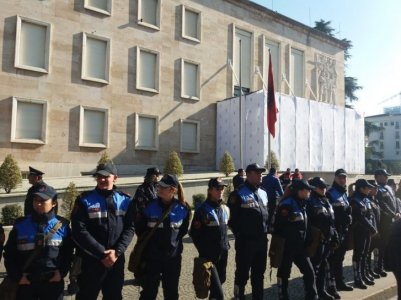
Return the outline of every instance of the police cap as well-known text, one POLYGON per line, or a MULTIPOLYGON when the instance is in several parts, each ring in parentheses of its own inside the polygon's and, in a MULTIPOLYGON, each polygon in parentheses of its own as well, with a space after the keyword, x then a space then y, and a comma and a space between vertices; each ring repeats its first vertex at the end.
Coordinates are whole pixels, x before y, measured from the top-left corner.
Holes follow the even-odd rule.
POLYGON ((258 172, 266 172, 266 169, 264 167, 260 167, 257 163, 251 163, 253 164, 249 164, 246 168, 246 173, 253 171, 258 172))
POLYGON ((347 176, 347 173, 344 169, 340 168, 341 169, 337 169, 335 172, 335 176, 347 176))
POLYGON ((115 165, 111 162, 107 163, 98 165, 94 174, 94 176, 99 175, 104 176, 117 175, 117 169, 115 165))
POLYGON ((290 187, 292 190, 305 190, 303 189, 311 190, 315 188, 315 187, 311 185, 304 179, 294 179, 291 184, 290 187))
POLYGON ((365 179, 358 179, 355 183, 355 189, 358 190, 358 189, 367 187, 371 188, 375 188, 375 186, 371 184, 365 179))
POLYGON ((382 175, 386 176, 390 176, 393 175, 389 173, 384 169, 379 169, 375 170, 374 174, 375 176, 382 175))
POLYGON ((29 175, 40 176, 44 175, 45 174, 41 171, 34 168, 30 166, 29 167, 29 175))
POLYGON ((179 184, 177 179, 176 176, 169 174, 165 174, 160 180, 158 183, 161 187, 173 187, 177 188, 179 184))
POLYGON ((221 178, 217 177, 218 178, 211 178, 208 183, 208 187, 210 188, 214 188, 227 187, 227 185, 221 178))
POLYGON ((319 177, 314 177, 314 178, 308 181, 308 183, 312 186, 316 187, 317 188, 321 188, 323 189, 328 187, 329 186, 325 181, 323 178, 319 177))
POLYGON ((146 172, 146 175, 144 176, 150 176, 154 175, 159 176, 161 173, 159 169, 155 167, 151 167, 153 168, 148 168, 146 172))
POLYGON ((54 188, 44 183, 35 187, 34 194, 38 196, 44 200, 52 199, 56 199, 57 197, 57 193, 54 188))

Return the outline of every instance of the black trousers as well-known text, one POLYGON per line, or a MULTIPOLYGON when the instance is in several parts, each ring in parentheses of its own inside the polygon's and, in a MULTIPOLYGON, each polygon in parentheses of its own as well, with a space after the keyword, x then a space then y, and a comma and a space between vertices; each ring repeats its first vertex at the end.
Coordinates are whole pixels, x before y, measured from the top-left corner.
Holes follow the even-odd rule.
POLYGON ((61 282, 53 283, 48 282, 40 283, 33 283, 29 285, 20 285, 18 286, 16 299, 19 300, 63 300, 64 284, 63 279, 61 282))
POLYGON ((124 282, 124 266, 125 260, 124 255, 121 255, 111 269, 106 269, 101 262, 91 257, 87 256, 83 256, 81 273, 78 278, 79 291, 76 296, 76 300, 96 300, 101 290, 102 292, 104 300, 122 300, 122 290, 124 282))
POLYGON ((241 300, 245 298, 244 294, 246 285, 249 278, 249 274, 251 271, 252 299, 255 300, 263 299, 263 290, 264 274, 266 269, 267 259, 267 248, 268 244, 267 235, 263 235, 257 239, 246 239, 239 237, 235 239, 235 248, 236 252, 235 257, 236 264, 235 277, 235 285, 238 290, 238 295, 241 300))
POLYGON ((340 240, 340 244, 338 248, 334 250, 332 254, 329 257, 328 262, 329 260, 330 270, 331 274, 334 278, 336 282, 343 281, 343 263, 347 249, 348 237, 348 233, 344 234, 340 240))
POLYGON ((360 232, 355 232, 354 235, 354 245, 352 261, 364 264, 366 263, 366 260, 370 249, 370 245, 371 239, 369 235, 369 234, 364 233, 360 232))
POLYGON ((281 265, 278 269, 277 273, 277 277, 282 278, 285 282, 290 277, 291 269, 293 263, 297 266, 303 275, 304 284, 305 290, 305 299, 315 299, 317 293, 316 286, 315 275, 312 264, 310 260, 306 255, 305 248, 301 245, 296 246, 288 244, 289 245, 285 245, 283 253, 283 259, 281 265))
POLYGON ((329 243, 321 243, 318 248, 315 255, 311 258, 311 262, 313 266, 315 274, 316 280, 316 285, 318 293, 322 292, 326 290, 326 285, 325 287, 328 265, 328 258, 330 254, 330 248, 328 244, 329 243))
POLYGON ((163 260, 157 259, 153 259, 147 260, 146 267, 146 272, 143 279, 143 290, 141 291, 140 300, 151 300, 156 299, 158 292, 160 281, 162 281, 163 292, 165 300, 176 300, 179 298, 178 291, 179 280, 181 269, 181 255, 176 257, 163 260))
POLYGON ((401 300, 401 270, 398 272, 394 272, 394 274, 396 278, 397 283, 398 295, 398 300, 401 300))
POLYGON ((224 292, 222 286, 222 285, 226 280, 226 271, 228 255, 228 251, 224 251, 220 257, 218 261, 214 262, 214 266, 212 270, 210 292, 209 299, 214 299, 223 300, 224 298, 224 292))

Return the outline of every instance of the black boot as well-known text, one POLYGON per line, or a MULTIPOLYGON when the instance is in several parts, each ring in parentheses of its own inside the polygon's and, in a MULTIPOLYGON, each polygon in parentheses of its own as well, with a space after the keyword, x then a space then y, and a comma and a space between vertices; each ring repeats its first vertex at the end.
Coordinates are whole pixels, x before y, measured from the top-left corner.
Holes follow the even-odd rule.
POLYGON ((367 287, 362 279, 361 274, 361 263, 359 262, 354 261, 353 263, 354 281, 354 287, 356 288, 363 289, 367 289, 367 287))
POLYGON ((336 287, 338 291, 353 291, 353 287, 345 283, 343 279, 342 280, 338 280, 338 282, 336 279, 336 287))
POLYGON ((278 299, 281 300, 289 300, 288 287, 288 278, 281 278, 277 277, 278 296, 278 299))
POLYGON ((322 291, 318 291, 318 299, 321 300, 334 300, 335 298, 324 290, 320 290, 322 291))
POLYGON ((374 279, 373 277, 370 277, 369 273, 367 271, 367 267, 364 259, 362 259, 361 266, 361 278, 364 282, 366 285, 373 286, 375 284, 374 279))
POLYGON ((381 277, 386 277, 387 275, 387 274, 384 270, 379 268, 375 268, 374 272, 376 273, 381 277))
POLYGON ((327 293, 331 295, 331 297, 332 295, 334 299, 341 299, 341 297, 338 292, 335 286, 329 286, 327 289, 327 293))

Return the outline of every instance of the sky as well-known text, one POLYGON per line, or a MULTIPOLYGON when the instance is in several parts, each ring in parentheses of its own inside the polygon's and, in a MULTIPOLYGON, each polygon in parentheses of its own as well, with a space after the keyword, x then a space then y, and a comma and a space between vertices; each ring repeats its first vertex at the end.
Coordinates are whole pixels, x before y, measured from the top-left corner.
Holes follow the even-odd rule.
POLYGON ((381 104, 381 102, 401 92, 401 0, 384 0, 380 1, 368 0, 258 0, 251 0, 257 3, 309 26, 314 27, 316 21, 322 19, 326 21, 331 21, 331 25, 335 30, 335 36, 340 39, 346 38, 352 41, 353 47, 350 52, 352 56, 347 63, 346 76, 356 77, 359 85, 364 88, 356 92, 356 96, 360 99, 353 106, 367 116, 383 113, 383 106, 392 106, 401 105, 401 95, 381 104))

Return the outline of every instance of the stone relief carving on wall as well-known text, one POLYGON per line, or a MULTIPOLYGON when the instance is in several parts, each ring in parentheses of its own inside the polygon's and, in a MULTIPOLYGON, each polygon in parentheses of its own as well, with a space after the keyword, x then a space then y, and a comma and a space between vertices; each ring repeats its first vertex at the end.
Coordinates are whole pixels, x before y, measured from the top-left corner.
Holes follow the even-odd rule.
POLYGON ((317 74, 316 78, 317 78, 318 95, 317 96, 319 101, 335 104, 336 102, 336 91, 337 81, 336 64, 336 60, 333 58, 320 53, 316 53, 315 57, 315 61, 317 74))

